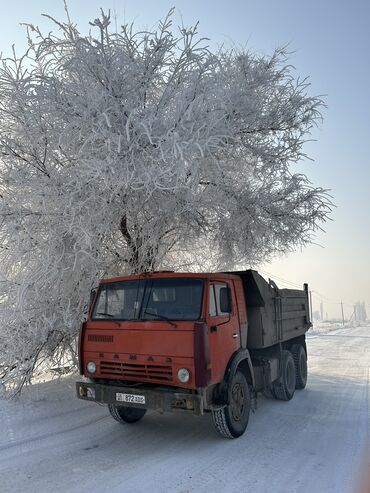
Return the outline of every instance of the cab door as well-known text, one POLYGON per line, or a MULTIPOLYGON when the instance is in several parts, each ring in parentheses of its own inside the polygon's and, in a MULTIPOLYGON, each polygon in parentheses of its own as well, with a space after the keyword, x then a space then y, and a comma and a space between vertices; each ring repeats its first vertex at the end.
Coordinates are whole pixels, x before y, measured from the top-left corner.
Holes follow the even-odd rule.
POLYGON ((208 287, 208 309, 207 324, 209 328, 209 344, 211 364, 211 382, 216 383, 222 381, 225 373, 226 367, 232 354, 240 348, 240 330, 238 320, 237 309, 235 299, 235 295, 232 282, 220 281, 210 281, 208 287), (230 298, 229 311, 225 311, 225 301, 226 289, 230 298))

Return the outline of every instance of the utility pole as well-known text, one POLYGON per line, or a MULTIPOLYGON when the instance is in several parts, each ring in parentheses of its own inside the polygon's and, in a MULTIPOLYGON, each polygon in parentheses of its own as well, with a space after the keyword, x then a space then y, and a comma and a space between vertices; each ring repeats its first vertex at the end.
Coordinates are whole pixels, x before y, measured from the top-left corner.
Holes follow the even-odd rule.
POLYGON ((342 323, 344 327, 344 314, 343 307, 343 303, 341 300, 341 305, 342 319, 342 323))

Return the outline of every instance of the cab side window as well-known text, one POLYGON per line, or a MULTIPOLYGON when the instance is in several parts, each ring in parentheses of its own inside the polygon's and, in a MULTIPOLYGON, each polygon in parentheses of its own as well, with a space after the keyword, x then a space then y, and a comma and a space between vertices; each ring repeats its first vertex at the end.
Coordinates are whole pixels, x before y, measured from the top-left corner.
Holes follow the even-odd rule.
POLYGON ((228 285, 225 283, 219 283, 211 285, 210 284, 209 301, 209 316, 225 316, 229 315, 229 311, 223 311, 222 306, 221 297, 225 295, 225 289, 228 289, 228 285))
POLYGON ((216 316, 217 314, 216 310, 216 306, 214 290, 214 286, 210 284, 209 289, 209 315, 212 316, 216 316))

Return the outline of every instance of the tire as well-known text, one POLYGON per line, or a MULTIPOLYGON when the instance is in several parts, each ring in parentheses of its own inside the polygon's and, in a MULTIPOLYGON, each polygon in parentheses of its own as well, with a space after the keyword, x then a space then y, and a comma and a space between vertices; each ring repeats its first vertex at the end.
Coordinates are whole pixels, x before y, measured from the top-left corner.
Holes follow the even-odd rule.
POLYGON ((280 365, 280 378, 273 382, 271 387, 272 393, 275 399, 286 401, 291 400, 294 394, 296 383, 295 370, 295 366, 293 356, 291 352, 284 349, 281 354, 280 365))
POLYGON ((246 430, 248 423, 251 406, 251 393, 246 379, 244 375, 241 371, 237 370, 231 382, 228 390, 229 394, 229 400, 230 404, 223 408, 212 412, 214 425, 217 432, 226 438, 232 439, 240 437, 246 430))
POLYGON ((305 350, 303 346, 299 344, 296 344, 291 347, 291 352, 293 356, 295 366, 296 382, 295 389, 303 389, 306 387, 307 379, 307 358, 305 350))
POLYGON ((268 399, 274 398, 274 396, 272 392, 272 390, 270 386, 266 387, 261 391, 263 396, 268 399))
POLYGON ((145 414, 147 410, 141 408, 129 407, 117 406, 113 404, 108 404, 108 406, 111 416, 117 421, 123 424, 130 423, 134 423, 142 419, 145 414))

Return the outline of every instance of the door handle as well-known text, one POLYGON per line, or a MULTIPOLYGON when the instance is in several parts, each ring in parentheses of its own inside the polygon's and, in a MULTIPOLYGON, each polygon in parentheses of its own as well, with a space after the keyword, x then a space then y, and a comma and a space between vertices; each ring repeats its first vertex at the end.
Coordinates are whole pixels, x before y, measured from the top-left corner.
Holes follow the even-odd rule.
POLYGON ((233 336, 231 336, 235 339, 238 338, 239 335, 237 333, 233 333, 233 336))

